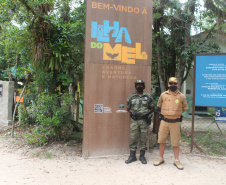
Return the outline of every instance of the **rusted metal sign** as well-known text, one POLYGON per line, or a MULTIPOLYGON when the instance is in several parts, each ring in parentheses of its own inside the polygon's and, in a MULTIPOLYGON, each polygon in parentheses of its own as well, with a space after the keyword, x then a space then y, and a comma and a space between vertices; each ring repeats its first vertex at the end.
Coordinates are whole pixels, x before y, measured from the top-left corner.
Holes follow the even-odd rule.
POLYGON ((128 152, 130 119, 126 107, 126 100, 130 93, 135 92, 134 81, 141 79, 146 82, 146 92, 150 93, 151 78, 152 24, 152 0, 87 0, 86 17, 86 31, 85 54, 85 68, 84 91, 84 116, 83 139, 83 156, 99 156, 123 154, 128 152))

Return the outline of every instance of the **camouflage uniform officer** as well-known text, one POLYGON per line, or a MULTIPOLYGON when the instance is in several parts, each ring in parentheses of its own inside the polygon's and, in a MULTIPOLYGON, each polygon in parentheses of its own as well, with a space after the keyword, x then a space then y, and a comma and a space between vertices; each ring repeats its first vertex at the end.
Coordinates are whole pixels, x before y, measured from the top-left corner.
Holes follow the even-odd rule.
POLYGON ((154 109, 153 100, 150 94, 144 93, 143 91, 145 88, 145 83, 141 80, 137 80, 135 83, 135 87, 137 91, 129 96, 127 99, 127 109, 130 114, 131 118, 130 133, 130 146, 129 144, 130 150, 130 154, 129 159, 125 161, 126 164, 136 161, 136 151, 139 138, 140 140, 140 144, 139 142, 140 150, 140 160, 143 164, 147 164, 147 162, 144 156, 145 154, 147 138, 148 138, 148 130, 147 117, 154 109))
POLYGON ((173 145, 174 155, 175 159, 174 164, 178 169, 182 170, 184 168, 183 167, 178 159, 179 155, 179 151, 180 131, 180 124, 182 120, 182 113, 186 111, 188 108, 187 102, 186 101, 186 97, 177 89, 178 87, 178 82, 177 78, 173 77, 171 77, 168 84, 169 90, 162 93, 157 104, 157 105, 161 110, 161 122, 158 135, 159 136, 158 140, 159 146, 159 159, 154 163, 154 167, 160 165, 165 162, 164 161, 163 157, 165 148, 165 143, 167 139, 169 134, 170 134, 171 142, 172 147, 173 145))

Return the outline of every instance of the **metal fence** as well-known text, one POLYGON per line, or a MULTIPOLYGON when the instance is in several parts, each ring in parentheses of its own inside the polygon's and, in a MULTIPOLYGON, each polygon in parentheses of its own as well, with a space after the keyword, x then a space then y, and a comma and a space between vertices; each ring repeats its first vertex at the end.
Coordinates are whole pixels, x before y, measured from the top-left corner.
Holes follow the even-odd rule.
MULTIPOLYGON (((193 145, 191 145, 192 149, 191 152, 197 151, 197 152, 212 156, 226 156, 226 122, 215 122, 215 121, 214 117, 207 114, 200 115, 198 112, 195 112, 194 123, 194 131, 192 134, 192 115, 188 115, 188 116, 184 118, 181 124, 181 139, 191 144, 192 140, 192 135, 193 137, 193 145)), ((155 147, 157 144, 157 135, 156 133, 154 134, 150 134, 150 147, 155 147)), ((150 130, 152 132, 154 128, 152 123, 150 130)))
MULTIPOLYGON (((195 116, 194 122, 194 126, 193 141, 191 139, 191 144, 194 143, 195 148, 207 155, 220 156, 226 156, 226 122, 216 122, 214 117, 203 117, 195 116)), ((191 118, 189 122, 193 121, 191 120, 191 118)))

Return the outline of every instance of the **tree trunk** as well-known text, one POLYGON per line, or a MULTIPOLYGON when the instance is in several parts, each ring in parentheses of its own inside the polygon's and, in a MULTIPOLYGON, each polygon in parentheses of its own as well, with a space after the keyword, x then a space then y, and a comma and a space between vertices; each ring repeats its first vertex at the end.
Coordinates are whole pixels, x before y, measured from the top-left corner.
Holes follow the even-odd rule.
MULTIPOLYGON (((181 51, 182 52, 186 46, 188 46, 190 43, 190 35, 191 25, 195 17, 194 16, 196 0, 188 0, 187 4, 184 10, 185 11, 190 13, 190 14, 187 20, 185 31, 184 46, 181 51)), ((185 79, 184 80, 184 75, 186 64, 187 61, 186 61, 184 57, 180 57, 180 61, 178 74, 177 75, 178 81, 181 87, 185 79)))
POLYGON ((15 117, 17 108, 20 102, 21 98, 22 97, 27 85, 28 84, 31 77, 31 76, 32 75, 28 74, 26 82, 20 95, 18 102, 17 101, 16 105, 14 109, 13 116, 13 120, 12 131, 11 136, 14 137, 14 133, 15 121, 15 117))
POLYGON ((72 83, 70 83, 69 88, 69 96, 70 94, 71 103, 70 108, 71 116, 74 120, 75 105, 75 93, 72 83))
POLYGON ((163 72, 161 59, 160 52, 160 48, 159 50, 160 46, 160 37, 159 35, 156 39, 157 51, 157 56, 158 70, 158 74, 160 85, 161 92, 164 92, 166 89, 164 81, 164 77, 163 72))
POLYGON ((154 26, 154 30, 153 32, 159 35, 155 38, 157 50, 156 56, 157 54, 157 67, 158 77, 160 85, 161 93, 165 91, 166 90, 164 76, 163 68, 161 58, 161 49, 160 45, 161 41, 161 28, 163 27, 162 22, 163 17, 164 13, 164 6, 170 1, 168 0, 160 0, 158 7, 155 8, 156 12, 154 13, 158 13, 162 15, 157 19, 155 21, 153 24, 154 26))

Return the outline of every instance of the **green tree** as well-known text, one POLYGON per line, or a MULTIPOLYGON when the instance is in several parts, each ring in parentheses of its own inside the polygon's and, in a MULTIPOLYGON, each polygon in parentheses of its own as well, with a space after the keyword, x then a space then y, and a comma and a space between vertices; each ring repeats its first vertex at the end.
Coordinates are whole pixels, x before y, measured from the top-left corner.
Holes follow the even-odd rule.
POLYGON ((207 24, 202 24, 201 27, 202 29, 210 31, 214 31, 219 33, 226 34, 226 4, 224 0, 204 0, 204 6, 206 7, 207 11, 202 11, 203 15, 206 19, 207 24))
POLYGON ((78 7, 72 9, 70 5, 76 1, 66 0, 67 1, 58 0, 44 0, 40 1, 12 0, 6 0, 1 2, 1 16, 1 39, 2 43, 0 47, 2 46, 0 63, 2 67, 1 69, 9 69, 17 64, 17 60, 24 62, 19 66, 16 67, 29 66, 32 70, 32 75, 35 80, 34 85, 39 92, 46 90, 51 93, 56 93, 56 90, 59 85, 63 85, 69 87, 71 83, 74 90, 78 80, 80 82, 83 78, 84 39, 85 25, 85 2, 77 1, 78 7), (45 73, 48 78, 40 77, 40 73, 45 73), (20 24, 19 28, 12 23, 20 24))
POLYGON ((152 67, 153 75, 158 79, 160 88, 162 92, 166 90, 168 78, 171 76, 177 76, 177 77, 181 86, 188 76, 189 71, 193 64, 193 58, 195 53, 220 52, 219 48, 217 44, 211 43, 206 44, 205 40, 194 38, 192 37, 191 32, 192 27, 198 27, 199 25, 196 20, 195 13, 198 9, 199 5, 196 0, 188 0, 184 5, 176 0, 172 1, 166 0, 159 0, 161 1, 154 0, 153 7, 154 18, 153 21, 153 63, 152 67))
MULTIPOLYGON (((7 77, 17 79, 23 77, 22 72, 29 71, 31 76, 29 87, 36 96, 33 100, 37 104, 44 96, 49 97, 54 97, 54 101, 50 101, 51 105, 56 111, 56 115, 51 115, 51 117, 42 122, 42 119, 37 119, 41 116, 36 115, 36 124, 48 127, 54 126, 51 120, 54 116, 54 122, 62 125, 66 124, 62 120, 59 113, 64 106, 65 117, 72 119, 74 118, 69 116, 65 112, 70 113, 69 109, 65 107, 61 92, 60 94, 58 88, 60 86, 66 96, 70 97, 71 104, 65 104, 71 108, 71 116, 73 115, 75 104, 74 99, 77 82, 83 80, 84 62, 84 44, 85 22, 85 2, 81 1, 63 0, 42 0, 38 1, 16 0, 1 0, 0 15, 3 15, 0 19, 0 63, 1 69, 0 74, 0 78, 7 77), (12 72, 12 68, 17 69, 16 73, 12 72), (70 6, 76 2, 78 6, 70 6), (67 94, 70 89, 70 96, 67 94)), ((42 105, 36 107, 36 112, 40 112, 42 105)), ((43 132, 43 129, 37 129, 35 135, 38 131, 43 132)))

